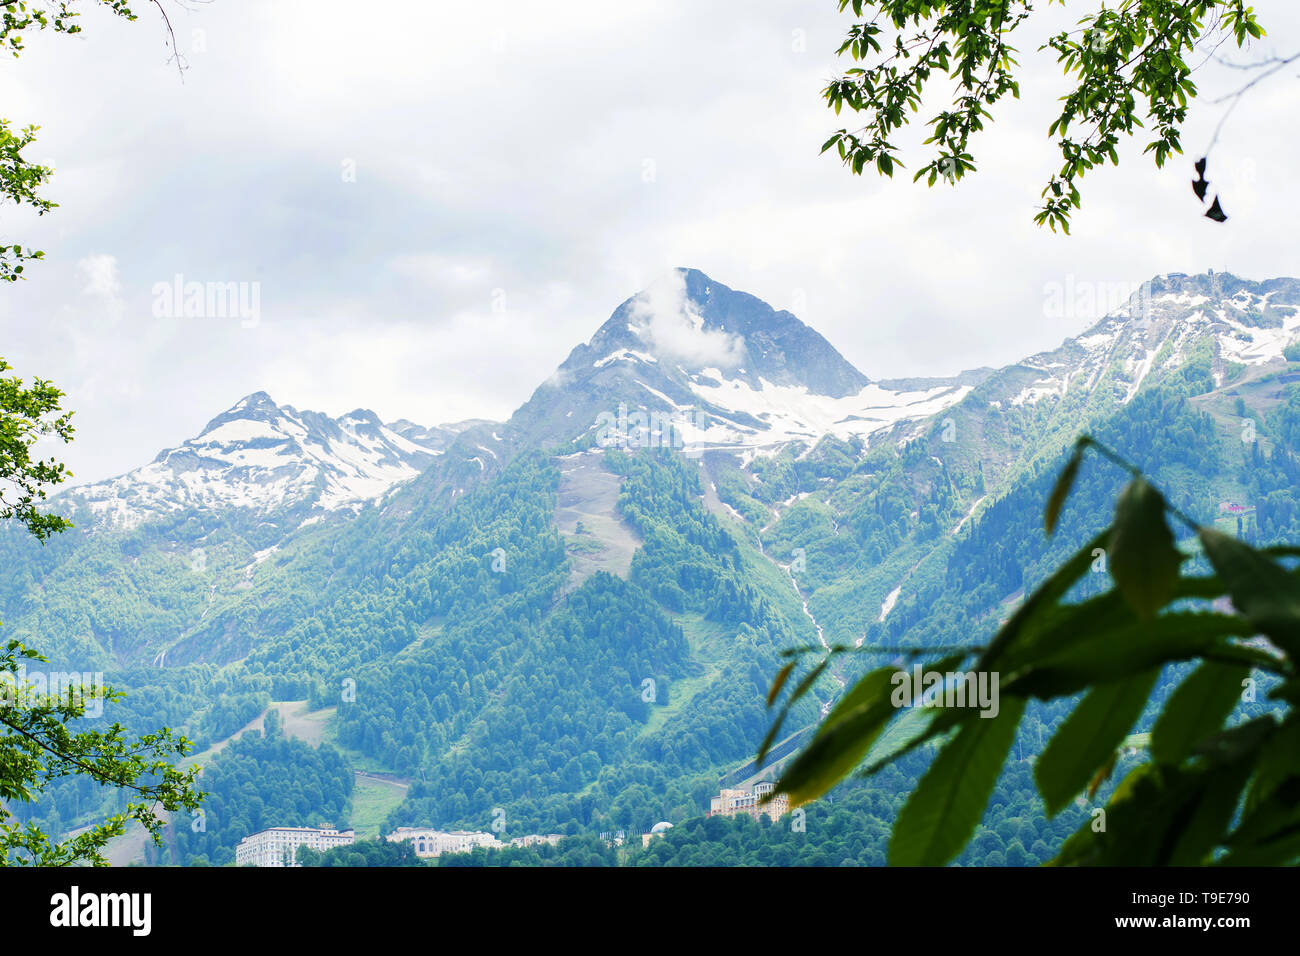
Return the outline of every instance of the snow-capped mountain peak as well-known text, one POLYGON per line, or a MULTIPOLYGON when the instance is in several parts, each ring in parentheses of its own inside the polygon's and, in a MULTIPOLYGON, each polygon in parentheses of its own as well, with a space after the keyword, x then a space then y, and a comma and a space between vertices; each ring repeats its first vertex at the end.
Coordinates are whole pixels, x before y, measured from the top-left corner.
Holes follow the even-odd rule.
POLYGON ((868 378, 849 363, 825 338, 787 311, 778 311, 754 296, 728 288, 696 270, 681 268, 672 270, 620 305, 586 345, 577 347, 560 369, 569 371, 615 360, 657 365, 691 374, 711 369, 757 386, 761 378, 778 385, 805 386, 816 393, 842 398, 870 384, 868 378))
POLYGON ((1224 273, 1195 275, 1175 274, 1159 276, 1140 286, 1125 304, 1058 348, 1026 359, 1009 370, 1019 383, 1019 391, 1008 396, 1011 406, 1062 398, 1073 388, 1090 392, 1104 382, 1115 389, 1116 401, 1127 402, 1154 376, 1183 367, 1198 354, 1207 361, 1215 384, 1220 386, 1235 367, 1282 363, 1286 347, 1300 339, 1300 280, 1284 278, 1255 282, 1224 273))
POLYGON ((694 269, 675 269, 620 305, 587 344, 577 346, 556 372, 516 414, 511 424, 517 432, 561 441, 581 437, 607 421, 641 413, 670 417, 676 438, 693 447, 767 448, 794 442, 814 443, 824 435, 868 436, 906 420, 920 420, 964 398, 972 384, 955 378, 902 387, 872 382, 841 355, 825 338, 789 312, 779 311, 751 295, 731 289, 694 269))
POLYGON ((1147 383, 1199 361, 1217 386, 1255 365, 1283 364, 1283 350, 1300 338, 1300 280, 1282 278, 1256 283, 1225 274, 1159 276, 1143 286, 1128 302, 1059 347, 998 370, 981 369, 946 378, 871 381, 814 330, 792 315, 689 269, 677 269, 620 305, 504 425, 477 420, 430 428, 404 420, 386 424, 365 408, 336 417, 277 404, 266 392, 253 392, 210 421, 199 435, 159 454, 153 462, 117 478, 67 490, 60 498, 89 508, 94 524, 131 528, 149 519, 205 510, 273 520, 286 530, 331 512, 354 511, 423 471, 446 451, 459 482, 472 480, 523 448, 553 446, 580 439, 643 445, 658 416, 658 442, 692 450, 731 449, 747 455, 798 443, 810 446, 825 436, 868 440, 915 436, 926 422, 956 406, 1001 409, 1067 399, 1081 408, 1128 402, 1147 383))
POLYGON ((302 520, 340 509, 356 509, 383 496, 393 486, 415 476, 437 456, 455 434, 437 429, 424 429, 405 421, 391 428, 370 410, 358 409, 338 417, 276 404, 266 392, 255 392, 210 421, 198 436, 159 453, 153 462, 117 478, 67 490, 64 496, 89 508, 97 525, 131 528, 152 517, 182 514, 190 510, 239 511, 262 517, 289 511, 302 520))

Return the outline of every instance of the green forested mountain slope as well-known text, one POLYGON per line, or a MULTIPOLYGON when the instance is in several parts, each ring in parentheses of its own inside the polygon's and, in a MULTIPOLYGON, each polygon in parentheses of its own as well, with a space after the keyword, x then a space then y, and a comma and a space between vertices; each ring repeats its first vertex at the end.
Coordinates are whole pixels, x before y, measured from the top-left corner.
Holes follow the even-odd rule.
MULTIPOLYGON (((1041 532, 1041 508, 1066 446, 1085 428, 1145 467, 1186 511, 1209 517, 1227 500, 1245 507, 1242 534, 1273 539, 1300 531, 1300 366, 1282 354, 1296 334, 1294 280, 1250 284, 1223 276, 1161 278, 1142 300, 1057 350, 996 372, 933 386, 899 385, 890 422, 801 442, 789 434, 810 419, 790 376, 842 394, 878 395, 842 369, 837 353, 803 365, 774 354, 763 359, 786 380, 764 400, 794 396, 788 412, 751 413, 738 445, 715 441, 721 420, 740 430, 743 415, 714 401, 705 428, 681 442, 599 441, 588 420, 559 433, 566 409, 610 406, 671 413, 691 392, 752 397, 772 382, 749 368, 725 390, 688 365, 669 376, 678 398, 645 383, 645 357, 616 357, 636 344, 610 327, 611 362, 594 345, 570 358, 570 395, 550 382, 512 424, 477 424, 451 436, 422 474, 357 511, 276 529, 274 517, 195 512, 114 530, 76 513, 83 526, 43 548, 0 534, 0 616, 8 633, 50 653, 61 666, 103 671, 131 694, 114 716, 125 723, 185 725, 202 748, 238 730, 275 699, 334 709, 325 762, 345 759, 410 781, 388 823, 481 829, 504 819, 505 834, 641 829, 702 814, 722 775, 751 759, 769 723, 764 700, 784 648, 840 642, 863 647, 826 675, 786 728, 806 727, 856 670, 901 649, 978 642, 1052 564, 1099 528, 1122 476, 1097 468, 1082 477, 1050 547, 1041 532), (593 526, 560 533, 556 511, 574 455, 618 483, 618 494, 593 526), (630 563, 602 570, 602 538, 623 531, 636 548, 630 563), (600 376, 596 392, 579 372, 600 376), (547 423, 530 438, 525 422, 547 423)), ((698 307, 707 328, 764 342, 798 338, 785 312, 767 332, 768 313, 703 279, 712 299, 698 307)), ((98 797, 68 784, 29 811, 65 827, 99 811, 98 797)), ((233 749, 210 761, 228 813, 250 824, 264 817, 251 809, 233 749)), ((225 862, 239 829, 219 826, 206 839, 175 842, 177 857, 225 862)), ((871 782, 859 808, 877 828, 908 784, 906 776, 871 782)), ((1039 813, 1011 773, 990 825, 1039 813)), ((264 770, 280 759, 301 763, 303 755, 282 747, 249 755, 264 770)), ((1010 840, 975 840, 968 854, 1008 853, 1010 840)), ((337 802, 303 808, 293 801, 294 818, 336 814, 337 802)), ((1073 827, 1056 820, 1015 852, 1073 827)))

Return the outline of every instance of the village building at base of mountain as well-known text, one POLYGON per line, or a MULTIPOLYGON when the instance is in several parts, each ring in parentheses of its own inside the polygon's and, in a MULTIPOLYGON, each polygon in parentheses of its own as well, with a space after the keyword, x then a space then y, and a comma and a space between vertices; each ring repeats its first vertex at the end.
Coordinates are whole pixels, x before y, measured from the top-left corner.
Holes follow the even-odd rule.
POLYGON ((776 788, 772 782, 762 782, 755 785, 752 790, 736 789, 722 789, 719 796, 711 799, 709 816, 734 816, 740 814, 746 814, 757 820, 765 815, 775 822, 790 811, 788 796, 783 794, 776 796, 766 803, 760 802, 776 788))
POLYGON ((308 827, 273 827, 252 834, 242 839, 236 847, 236 866, 277 867, 295 867, 300 865, 297 861, 298 847, 305 846, 319 852, 324 852, 342 846, 352 845, 355 841, 355 832, 351 829, 341 831, 333 827, 312 828, 308 827))
MULTIPOLYGON (((297 851, 302 845, 319 852, 355 844, 355 832, 350 829, 340 831, 332 827, 272 827, 243 838, 236 848, 236 866, 297 867, 297 851)), ((443 854, 472 852, 475 848, 535 847, 542 845, 557 845, 564 836, 560 834, 531 834, 501 841, 493 834, 485 832, 455 831, 448 832, 427 828, 400 827, 385 837, 390 842, 412 841, 417 858, 435 858, 443 854)))
POLYGON ((441 831, 430 828, 399 827, 385 838, 390 842, 412 841, 417 857, 424 858, 435 858, 443 854, 472 852, 477 847, 496 849, 507 847, 532 847, 545 844, 556 845, 563 837, 559 834, 540 835, 532 834, 513 838, 504 843, 493 834, 480 831, 441 831))

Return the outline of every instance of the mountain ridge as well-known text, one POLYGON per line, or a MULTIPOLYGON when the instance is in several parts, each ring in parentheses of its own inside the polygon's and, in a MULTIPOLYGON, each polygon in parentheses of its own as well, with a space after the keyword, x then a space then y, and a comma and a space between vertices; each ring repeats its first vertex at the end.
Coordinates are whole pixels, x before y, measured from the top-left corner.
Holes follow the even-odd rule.
MULTIPOLYGON (((499 806, 522 832, 595 832, 701 815, 718 779, 750 762, 772 719, 764 699, 786 649, 817 645, 935 649, 990 633, 1034 585, 1097 531, 1127 474, 1100 462, 1082 469, 1053 538, 1042 535, 1042 504, 1071 443, 1086 429, 1136 462, 1187 513, 1215 521, 1222 501, 1245 503, 1247 535, 1300 536, 1300 401, 1300 363, 1278 353, 1295 338, 1294 279, 1256 285, 1178 277, 1146 287, 1134 312, 1105 318, 1053 350, 955 382, 873 380, 841 398, 777 377, 797 367, 787 352, 764 369, 733 339, 739 330, 757 337, 776 311, 709 325, 668 300, 670 322, 638 350, 617 329, 569 367, 572 377, 540 388, 537 406, 507 423, 467 422, 415 478, 392 485, 375 506, 340 507, 318 522, 310 504, 243 521, 196 506, 157 523, 100 534, 81 526, 41 547, 16 532, 0 534, 0 613, 8 633, 78 670, 105 669, 129 689, 130 715, 222 740, 277 701, 298 701, 330 725, 326 746, 412 782, 384 824, 481 828, 499 806), (679 412, 700 410, 676 455, 673 442, 642 442, 636 411, 679 412), (844 420, 858 396, 890 403, 873 421, 844 420), (629 441, 600 442, 599 415, 619 418, 621 404, 629 441), (800 435, 792 395, 823 416, 800 435), (667 350, 699 350, 656 379, 667 350), (736 409, 736 396, 765 396, 770 406, 736 409), (707 443, 710 429, 732 429, 734 441, 707 443), (1241 438, 1248 417, 1261 438, 1249 446, 1241 438)), ((365 410, 322 420, 256 394, 214 419, 205 438, 160 457, 184 475, 191 455, 219 474, 282 449, 369 450, 382 465, 385 433, 416 435, 420 425, 380 423, 365 410)), ((204 837, 178 826, 177 861, 224 862, 240 834, 308 811, 277 805, 266 819, 243 787, 233 787, 219 825, 204 837)), ((806 729, 875 658, 843 655, 789 714, 788 730, 806 729)), ((904 789, 912 778, 901 774, 870 786, 904 789)), ((65 795, 67 818, 88 812, 65 795)), ((627 333, 651 321, 645 308, 627 333)))
POLYGON ((870 380, 820 334, 794 316, 689 268, 677 268, 619 304, 585 344, 581 342, 505 423, 479 419, 428 428, 402 419, 385 425, 372 411, 359 408, 338 417, 275 403, 265 390, 252 393, 210 420, 199 434, 123 475, 62 490, 56 499, 87 505, 97 524, 131 528, 153 515, 193 507, 245 509, 263 516, 290 509, 300 522, 377 503, 452 451, 447 467, 454 493, 528 447, 561 447, 575 441, 626 447, 657 443, 698 452, 723 449, 768 455, 790 444, 815 445, 824 438, 907 441, 918 436, 933 417, 951 408, 1016 407, 1064 399, 1071 390, 1109 389, 1108 398, 1128 402, 1149 376, 1182 366, 1202 336, 1212 335, 1211 373, 1220 385, 1231 366, 1269 363, 1300 334, 1300 281, 1284 277, 1255 281, 1223 273, 1160 275, 1143 284, 1127 303, 1056 347, 999 368, 972 369, 953 375, 870 380), (638 413, 669 424, 655 432, 635 420, 638 413))
POLYGON ((249 394, 209 421, 197 436, 159 452, 151 462, 113 478, 70 487, 50 500, 88 509, 96 526, 131 530, 146 521, 190 509, 246 511, 263 517, 289 511, 302 521, 340 510, 356 511, 366 503, 381 499, 394 485, 417 476, 456 436, 455 426, 431 429, 404 423, 400 431, 384 424, 373 411, 359 408, 338 417, 275 403, 266 391, 249 394))

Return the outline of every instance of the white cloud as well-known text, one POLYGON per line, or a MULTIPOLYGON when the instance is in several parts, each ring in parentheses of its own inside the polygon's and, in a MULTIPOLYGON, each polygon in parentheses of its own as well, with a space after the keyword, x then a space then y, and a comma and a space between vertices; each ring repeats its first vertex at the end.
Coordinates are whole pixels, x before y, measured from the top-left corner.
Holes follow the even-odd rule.
POLYGON ((77 263, 77 272, 82 286, 81 290, 83 294, 97 298, 102 302, 107 316, 114 323, 121 318, 125 305, 121 296, 122 288, 118 273, 117 257, 109 254, 94 254, 82 258, 77 263))
MULTIPOLYGON (((1208 64, 1183 138, 1188 152, 1156 170, 1137 144, 1123 152, 1123 167, 1090 172, 1070 238, 1032 226, 1040 186, 1060 161, 1045 132, 1066 80, 1039 36, 1022 36, 1022 99, 1004 103, 974 145, 979 171, 954 188, 912 185, 909 169, 890 181, 850 175, 817 147, 844 121, 826 110, 818 91, 843 65, 832 54, 851 18, 829 3, 754 0, 743 7, 686 0, 570 0, 554 6, 498 2, 408 5, 397 32, 382 18, 359 22, 343 0, 286 0, 272 4, 197 4, 174 14, 189 69, 182 84, 161 45, 161 25, 148 10, 134 24, 87 10, 78 39, 40 33, 6 70, 7 116, 42 127, 31 156, 56 158, 55 210, 39 219, 11 209, 1 240, 45 249, 47 258, 0 292, 4 355, 22 375, 42 374, 66 390, 80 428, 67 459, 86 480, 126 469, 183 440, 243 394, 263 388, 284 403, 338 413, 360 406, 426 423, 508 415, 648 277, 684 264, 798 314, 872 378, 951 373, 973 365, 1010 363, 1082 331, 1082 323, 1045 319, 1043 288, 1072 274, 1103 282, 1139 282, 1161 271, 1227 270, 1256 278, 1295 273, 1293 222, 1278 210, 1300 208, 1300 183, 1291 174, 1300 125, 1276 121, 1294 111, 1295 78, 1284 72, 1251 92, 1231 114, 1209 168, 1231 220, 1222 227, 1201 219, 1189 186, 1192 162, 1224 112, 1208 101, 1240 85, 1239 74, 1208 64), (177 274, 261 283, 262 324, 160 322, 149 314, 149 288, 177 274), (194 27, 206 31, 204 51, 185 49, 194 27)), ((689 313, 650 297, 655 344, 699 356, 734 357, 735 342, 692 329, 689 313)), ((1300 32, 1300 12, 1277 3, 1261 14, 1281 53, 1300 32)), ((1043 8, 1068 24, 1077 14, 1043 8)))
POLYGON ((87 294, 114 297, 120 293, 121 287, 118 275, 116 257, 108 254, 99 254, 82 258, 78 263, 78 271, 83 281, 82 293, 87 294))
POLYGON ((722 330, 705 328, 703 319, 695 305, 688 297, 684 273, 675 269, 652 283, 634 298, 631 308, 631 318, 637 334, 650 348, 655 355, 696 369, 707 367, 729 368, 738 365, 744 358, 744 343, 741 337, 722 330))
POLYGON ((389 267, 395 274, 435 287, 481 284, 489 279, 492 271, 490 262, 483 259, 470 259, 433 252, 400 255, 390 262, 389 267))

